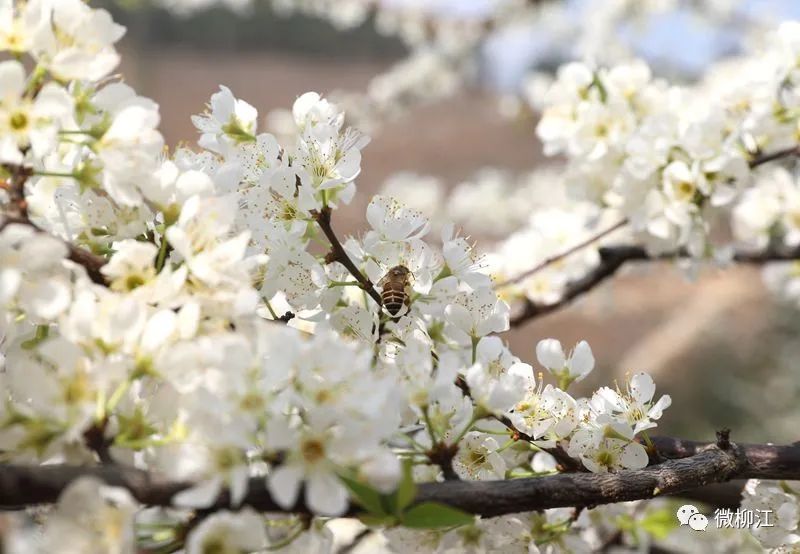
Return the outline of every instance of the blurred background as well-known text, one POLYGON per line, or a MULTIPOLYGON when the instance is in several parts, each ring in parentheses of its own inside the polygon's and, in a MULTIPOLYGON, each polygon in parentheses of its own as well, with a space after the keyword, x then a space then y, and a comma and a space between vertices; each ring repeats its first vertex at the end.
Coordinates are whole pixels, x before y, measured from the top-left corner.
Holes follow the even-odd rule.
MULTIPOLYGON (((566 59, 589 56, 601 61, 625 55, 643 56, 659 75, 690 83, 714 60, 739 53, 759 31, 785 18, 800 17, 800 1, 759 1, 603 0, 525 2, 539 5, 529 19, 502 26, 491 19, 499 0, 406 1, 372 2, 351 0, 307 1, 305 9, 288 10, 286 2, 227 0, 162 0, 159 6, 137 1, 101 1, 128 30, 120 45, 124 80, 161 105, 162 131, 169 145, 194 144, 198 137, 189 116, 200 112, 221 83, 260 110, 265 129, 280 129, 281 119, 296 97, 310 89, 340 99, 354 111, 354 124, 366 127, 373 140, 364 152, 358 197, 337 215, 336 226, 341 233, 357 234, 365 229, 364 211, 370 196, 384 189, 388 180, 392 194, 434 204, 464 182, 499 180, 510 191, 532 171, 554 162, 545 159, 535 135, 536 114, 522 103, 533 71, 550 71, 566 59), (437 19, 447 22, 447 28, 431 28, 437 19), (413 26, 403 19, 413 7, 413 26)), ((672 394, 673 402, 657 432, 699 439, 710 439, 715 429, 729 427, 737 441, 782 442, 800 441, 800 378, 800 318, 796 309, 779 305, 762 286, 758 267, 705 270, 692 281, 671 264, 627 267, 616 277, 566 309, 530 322, 506 335, 516 355, 535 364, 534 347, 539 339, 553 336, 569 347, 582 338, 590 341, 599 366, 581 387, 585 393, 602 384, 623 383, 626 372, 651 371, 662 393, 672 394)), ((484 225, 472 228, 468 216, 460 221, 466 233, 487 249, 498 236, 484 225)))

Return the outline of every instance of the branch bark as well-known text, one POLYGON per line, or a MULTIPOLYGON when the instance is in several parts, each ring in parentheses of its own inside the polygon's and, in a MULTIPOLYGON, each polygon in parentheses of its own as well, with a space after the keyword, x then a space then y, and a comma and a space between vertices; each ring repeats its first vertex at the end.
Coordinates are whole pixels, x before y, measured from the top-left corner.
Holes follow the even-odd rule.
POLYGON ((786 148, 772 152, 766 153, 758 153, 749 163, 750 168, 754 168, 767 163, 781 159, 800 155, 800 145, 796 145, 791 147, 786 148))
POLYGON ((459 482, 446 482, 421 486, 417 500, 441 502, 468 512, 490 517, 511 513, 561 507, 591 507, 603 504, 651 498, 662 495, 678 493, 710 483, 724 481, 739 473, 744 464, 736 451, 711 447, 691 457, 668 461, 645 469, 623 471, 613 474, 597 474, 585 473, 563 474, 540 478, 499 481, 459 482))
MULTIPOLYGON (((761 444, 739 445, 721 440, 714 443, 706 443, 655 436, 654 441, 665 462, 637 470, 626 470, 611 474, 574 473, 501 481, 450 481, 420 484, 415 502, 440 502, 473 514, 489 517, 512 513, 559 507, 591 507, 604 504, 651 498, 671 494, 685 494, 702 498, 707 485, 748 478, 800 480, 800 444, 781 446, 761 444)), ((94 476, 111 485, 125 487, 143 504, 151 506, 169 506, 173 496, 189 487, 190 483, 172 482, 136 469, 113 466, 78 467, 66 465, 21 466, 0 464, 0 509, 20 509, 26 506, 55 502, 63 490, 75 479, 82 476, 94 476)), ((287 512, 308 514, 311 510, 301 501, 287 510, 277 504, 268 491, 263 478, 252 478, 243 504, 263 512, 287 512)), ((225 491, 209 509, 214 510, 232 507, 229 494, 225 491)), ((363 510, 354 504, 348 508, 347 515, 356 515, 363 510)), ((725 503, 730 503, 732 488, 725 488, 725 503)))
MULTIPOLYGON (((63 240, 68 249, 68 259, 84 267, 89 277, 94 283, 106 286, 108 284, 101 270, 107 261, 102 257, 94 254, 88 250, 63 240)), ((48 233, 26 218, 15 216, 3 216, 0 220, 0 233, 8 224, 20 224, 29 226, 41 233, 48 233)))
MULTIPOLYGON (((746 474, 739 477, 744 478, 771 479, 797 479, 791 475, 800 475, 800 442, 796 442, 789 445, 780 446, 765 444, 750 444, 740 445, 747 460, 746 474)), ((652 437, 653 442, 661 457, 669 459, 679 459, 693 456, 707 448, 709 444, 705 442, 663 437, 652 437)))
POLYGON ((616 273, 621 266, 632 259, 628 257, 628 253, 625 249, 599 248, 600 263, 579 279, 568 283, 562 296, 558 301, 551 303, 538 303, 526 299, 522 310, 511 318, 510 323, 511 327, 517 327, 533 319, 557 310, 569 304, 576 298, 588 292, 616 273))
MULTIPOLYGON (((613 275, 624 265, 629 262, 660 261, 666 261, 689 257, 688 253, 684 250, 653 256, 649 255, 644 248, 637 246, 627 246, 599 247, 600 263, 580 278, 567 284, 564 294, 558 301, 551 303, 538 303, 526 300, 521 311, 511 318, 510 325, 515 328, 533 319, 557 310, 569 304, 575 299, 590 291, 613 275)), ((761 264, 772 262, 800 260, 800 248, 783 250, 771 249, 760 252, 749 252, 743 251, 735 253, 733 261, 744 264, 761 264)))
POLYGON ((325 205, 316 215, 317 222, 331 245, 332 261, 336 261, 342 264, 358 282, 361 286, 377 304, 378 306, 382 305, 381 297, 378 293, 369 279, 357 268, 344 249, 332 227, 331 222, 331 208, 325 205))

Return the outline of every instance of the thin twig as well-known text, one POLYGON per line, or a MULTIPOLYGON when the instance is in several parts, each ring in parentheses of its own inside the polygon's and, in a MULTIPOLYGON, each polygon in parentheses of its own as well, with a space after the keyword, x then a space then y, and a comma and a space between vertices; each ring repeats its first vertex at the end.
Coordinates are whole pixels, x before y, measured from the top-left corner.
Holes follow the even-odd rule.
POLYGON ((376 290, 371 282, 356 266, 347 254, 333 229, 331 225, 331 207, 325 206, 320 211, 315 214, 316 220, 325 235, 330 243, 332 256, 330 257, 344 266, 359 283, 362 289, 380 306, 382 305, 381 297, 376 290))
POLYGON ((99 459, 102 464, 112 464, 113 460, 110 453, 110 447, 113 441, 105 436, 108 423, 108 419, 104 419, 97 422, 86 430, 83 434, 84 441, 87 447, 96 453, 99 459))
MULTIPOLYGON (((555 302, 547 303, 538 303, 526 299, 522 310, 511 318, 510 325, 515 328, 531 320, 559 309, 569 304, 574 300, 590 291, 613 275, 625 264, 629 262, 665 261, 691 257, 684 249, 678 251, 656 255, 650 255, 644 248, 636 246, 599 247, 600 263, 588 271, 584 276, 567 284, 561 298, 555 302)), ((778 250, 770 249, 760 252, 752 252, 742 251, 734 254, 733 261, 744 264, 762 264, 770 262, 800 260, 800 248, 778 250)))
POLYGON ((800 145, 797 145, 765 154, 758 154, 749 162, 749 166, 752 168, 783 158, 800 155, 800 145))
MULTIPOLYGON (((5 169, 11 173, 11 177, 4 188, 8 195, 8 205, 4 213, 0 213, 0 232, 9 224, 21 224, 29 226, 42 233, 47 233, 33 223, 29 218, 25 196, 25 185, 32 172, 31 168, 18 165, 4 165, 5 169)), ((100 270, 107 260, 98 256, 67 241, 64 241, 68 249, 69 259, 85 268, 89 277, 93 282, 105 285, 106 281, 100 270)))
POLYGON ((338 554, 350 554, 356 550, 363 542, 364 540, 372 534, 372 529, 366 528, 357 533, 356 535, 348 544, 343 546, 339 551, 338 554))
MULTIPOLYGON (((543 304, 527 301, 522 312, 510 320, 512 327, 521 325, 529 320, 556 310, 569 303, 575 298, 590 290, 612 275, 627 261, 641 260, 674 259, 688 256, 685 250, 650 257, 643 248, 635 246, 624 246, 615 248, 600 248, 601 263, 581 278, 568 284, 565 292, 561 299, 553 303, 543 304)), ((564 252, 546 259, 536 266, 497 286, 501 287, 516 283, 594 243, 628 223, 626 218, 600 233, 572 247, 564 252)), ((734 260, 741 263, 760 263, 800 259, 800 248, 787 251, 768 251, 760 253, 739 252, 734 256, 734 260)), ((794 156, 800 156, 800 144, 769 153, 756 155, 748 164, 752 169, 770 162, 794 156)))
POLYGON ((26 181, 30 175, 30 170, 22 166, 16 165, 10 166, 6 165, 5 168, 10 171, 11 175, 5 190, 7 190, 9 215, 16 217, 23 220, 28 220, 27 203, 24 190, 26 181))
MULTIPOLYGON (((567 472, 582 471, 586 470, 579 461, 573 458, 559 445, 552 448, 545 448, 537 445, 537 447, 553 456, 556 460, 559 466, 559 470, 567 472)), ((516 428, 511 420, 506 416, 491 415, 491 417, 505 426, 512 434, 512 439, 516 441, 521 440, 532 444, 537 440, 516 428)), ((456 380, 456 384, 462 391, 466 397, 471 397, 471 392, 469 386, 463 378, 459 376, 456 380)))
POLYGON ((517 283, 559 261, 587 247, 617 230, 623 227, 628 223, 628 219, 623 219, 608 228, 560 253, 547 258, 536 266, 525 271, 524 272, 497 285, 498 288, 517 283))
POLYGON ((517 327, 537 317, 554 311, 568 304, 576 298, 588 292, 614 274, 628 259, 623 255, 619 255, 614 251, 607 249, 600 249, 600 263, 581 278, 567 284, 561 299, 551 303, 537 303, 526 299, 522 312, 512 317, 510 323, 511 327, 517 327))

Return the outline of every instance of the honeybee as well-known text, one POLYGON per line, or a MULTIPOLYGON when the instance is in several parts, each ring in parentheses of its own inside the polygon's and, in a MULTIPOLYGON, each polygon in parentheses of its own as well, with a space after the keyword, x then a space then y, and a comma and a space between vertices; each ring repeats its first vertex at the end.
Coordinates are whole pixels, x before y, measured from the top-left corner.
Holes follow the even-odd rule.
POLYGON ((391 316, 398 317, 405 306, 406 310, 410 304, 411 288, 411 280, 413 276, 410 270, 402 265, 398 265, 389 269, 384 277, 380 280, 378 284, 382 289, 381 296, 382 304, 391 316))

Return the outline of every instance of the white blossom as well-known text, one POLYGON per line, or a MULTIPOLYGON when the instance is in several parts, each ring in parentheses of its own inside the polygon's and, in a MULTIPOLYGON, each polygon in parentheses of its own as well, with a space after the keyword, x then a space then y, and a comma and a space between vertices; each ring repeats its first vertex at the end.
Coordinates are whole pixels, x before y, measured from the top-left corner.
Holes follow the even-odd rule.
POLYGON ((784 545, 791 545, 800 542, 800 534, 797 529, 800 521, 796 483, 783 483, 751 479, 746 484, 743 494, 741 510, 750 510, 761 514, 768 513, 769 522, 765 519, 760 525, 754 525, 750 530, 757 539, 764 545, 768 547, 778 547, 784 545))
MULTIPOLYGON (((61 463, 89 467, 105 460, 190 485, 171 497, 171 507, 136 506, 128 492, 86 478, 72 481, 54 507, 20 533, 15 516, 8 532, 11 551, 123 552, 170 547, 190 553, 260 551, 282 545, 286 551, 319 552, 345 548, 344 536, 383 527, 363 548, 429 552, 581 552, 603 548, 605 530, 649 548, 643 520, 649 516, 626 506, 574 513, 568 509, 464 520, 464 524, 431 530, 404 528, 417 504, 398 508, 378 526, 333 519, 359 503, 360 490, 395 502, 412 484, 448 479, 499 480, 561 472, 569 456, 593 473, 645 468, 650 462, 649 435, 671 403, 647 373, 635 373, 619 388, 601 387, 581 398, 566 389, 593 371, 596 359, 585 340, 566 353, 558 339, 542 339, 534 350, 543 375, 513 353, 502 336, 521 300, 548 310, 610 263, 608 244, 719 261, 735 247, 793 249, 800 243, 800 200, 795 167, 770 167, 759 158, 796 147, 800 117, 798 23, 784 23, 733 71, 722 64, 696 85, 670 86, 640 60, 606 65, 615 44, 591 63, 573 62, 528 86, 533 107, 542 110, 537 132, 548 155, 562 155, 563 165, 516 175, 488 169, 457 185, 445 207, 439 180, 427 179, 406 190, 396 181, 388 188, 406 204, 385 193, 365 199, 364 232, 333 238, 329 222, 354 197, 368 137, 347 124, 403 111, 413 103, 449 94, 466 79, 468 55, 480 49, 486 26, 502 30, 534 9, 515 2, 490 9, 491 25, 455 14, 451 21, 421 4, 402 11, 385 3, 276 0, 271 4, 324 14, 341 25, 353 25, 374 12, 377 26, 413 45, 412 57, 372 80, 365 95, 338 95, 335 102, 312 91, 298 96, 279 136, 259 131, 257 109, 222 85, 203 114, 191 118, 200 135, 196 150, 164 151, 158 105, 110 75, 119 61, 114 45, 125 31, 104 11, 77 0, 0 1, 0 50, 17 59, 0 63, 0 383, 0 449, 4 461, 36 467, 61 463), (203 510, 225 497, 235 510, 256 478, 286 514, 203 510), (397 265, 409 270, 402 314, 382 310, 383 277, 397 265), (446 213, 470 231, 499 240, 488 251, 444 218, 446 213), (291 514, 301 504, 311 517, 291 514)), ((742 506, 774 511, 776 526, 750 530, 768 548, 799 542, 796 485, 750 481, 742 506)), ((628 13, 676 7, 674 2, 620 0, 596 9, 594 41, 628 13)), ((792 262, 766 267, 767 285, 800 303, 800 273, 792 262)), ((536 6, 536 21, 555 10, 536 6)))
POLYGON ((74 481, 63 492, 55 509, 45 523, 40 552, 61 552, 65 554, 92 553, 108 553, 129 554, 135 552, 134 515, 137 507, 128 490, 108 486, 95 479, 83 477, 74 481))
POLYGON ((568 359, 565 355, 560 342, 554 339, 544 339, 537 344, 536 353, 538 361, 555 376, 567 379, 567 383, 573 380, 579 381, 585 378, 594 368, 595 362, 591 349, 586 341, 579 341, 568 359))
POLYGON ((33 100, 26 92, 27 87, 25 70, 22 64, 16 61, 5 61, 0 64, 0 132, 3 136, 0 140, 0 162, 20 164, 26 156, 22 152, 30 147, 35 156, 44 156, 52 151, 56 145, 56 136, 63 119, 72 108, 72 102, 66 91, 56 83, 47 83, 33 100))
POLYGON ((265 546, 267 541, 263 518, 251 510, 243 510, 237 513, 224 511, 217 512, 205 518, 192 530, 187 539, 186 550, 187 554, 202 554, 210 551, 227 552, 242 552, 260 550, 265 546))
POLYGON ((454 470, 460 477, 465 479, 486 480, 501 479, 505 477, 506 465, 504 460, 497 451, 500 446, 494 437, 476 432, 467 434, 462 440, 457 454, 453 461, 454 470))

